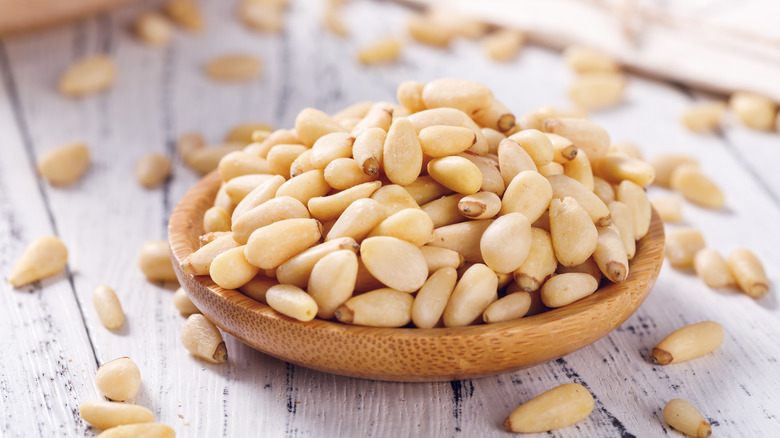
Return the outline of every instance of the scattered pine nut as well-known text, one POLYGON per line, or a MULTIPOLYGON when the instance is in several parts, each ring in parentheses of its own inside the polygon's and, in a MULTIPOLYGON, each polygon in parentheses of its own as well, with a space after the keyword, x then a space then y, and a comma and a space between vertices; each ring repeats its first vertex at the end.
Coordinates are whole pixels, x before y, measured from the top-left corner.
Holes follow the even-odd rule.
POLYGON ((763 266, 757 256, 747 249, 736 249, 727 257, 727 262, 729 269, 736 280, 740 290, 753 298, 761 298, 769 291, 770 283, 763 266))
POLYGON ((96 371, 95 382, 98 389, 104 396, 114 401, 124 401, 134 398, 140 388, 141 380, 140 372, 134 361, 127 357, 122 357, 108 362, 104 364, 96 371))
POLYGON ((101 433, 97 438, 129 438, 133 437, 156 438, 175 438, 175 431, 170 426, 159 423, 142 423, 122 425, 111 428, 101 433))
POLYGON ((722 288, 735 285, 736 281, 729 268, 726 261, 716 250, 709 248, 705 248, 698 251, 694 258, 694 268, 696 273, 705 283, 709 288, 722 288))
POLYGON ((93 301, 93 305, 103 325, 110 330, 118 329, 124 322, 124 314, 119 300, 114 290, 110 287, 105 285, 100 285, 94 291, 92 297, 93 301))
POLYGON ((398 59, 401 53, 401 44, 399 40, 393 37, 386 37, 386 38, 376 41, 360 49, 357 55, 358 61, 365 65, 372 65, 390 63, 398 59))
POLYGON ((68 250, 62 241, 58 238, 54 236, 42 236, 30 243, 17 261, 8 275, 7 280, 14 288, 20 287, 58 273, 64 269, 67 263, 68 255, 68 250))
POLYGON ((135 34, 141 41, 149 45, 158 46, 167 46, 171 41, 173 34, 173 29, 171 24, 165 17, 158 13, 149 11, 143 13, 136 18, 133 25, 135 34))
POLYGON ((578 73, 608 72, 607 73, 619 71, 620 67, 616 60, 610 56, 602 52, 581 46, 570 46, 565 49, 562 56, 571 69, 578 73))
POLYGON ((727 106, 724 102, 714 101, 713 102, 699 103, 689 107, 681 114, 681 120, 686 128, 694 132, 710 132, 719 129, 724 114, 727 106))
POLYGON ((758 130, 771 130, 777 111, 777 105, 771 100, 766 97, 754 93, 744 92, 735 92, 731 97, 729 101, 729 105, 731 109, 742 123, 747 127, 758 130))
POLYGON ((681 194, 689 201, 704 207, 714 209, 720 209, 725 203, 725 197, 723 193, 715 182, 704 174, 697 166, 691 165, 680 165, 673 172, 670 179, 670 187, 674 190, 681 194))
POLYGON ((193 314, 197 313, 201 313, 191 300, 184 289, 180 287, 176 291, 173 296, 173 302, 175 307, 179 312, 182 316, 187 317, 193 314))
POLYGON ((117 68, 114 62, 110 57, 103 55, 93 55, 79 60, 68 67, 60 77, 58 87, 61 94, 70 97, 80 97, 103 91, 109 88, 114 84, 117 74, 117 68))
POLYGON ((569 97, 576 104, 586 109, 593 110, 604 109, 618 105, 622 101, 627 79, 622 73, 598 72, 594 73, 586 73, 579 75, 569 89, 569 97))
POLYGON ((654 198, 650 200, 651 205, 657 212, 662 221, 666 223, 678 223, 682 221, 682 207, 679 197, 671 195, 662 197, 654 198))
POLYGON ((724 332, 723 328, 719 323, 712 321, 705 321, 699 323, 688 325, 674 331, 661 341, 652 351, 652 361, 657 364, 662 365, 681 362, 700 357, 713 351, 722 343, 724 336, 724 332))
POLYGON ((711 436, 711 426, 696 408, 692 404, 685 400, 677 398, 669 401, 663 408, 663 415, 664 419, 671 427, 684 434, 696 438, 707 438, 711 436))
POLYGON ((526 39, 525 34, 519 31, 511 29, 501 29, 486 36, 483 41, 483 48, 489 57, 497 61, 509 61, 516 57, 523 45, 526 39))
POLYGON ((149 281, 168 281, 177 282, 178 280, 172 265, 169 246, 168 242, 164 240, 151 240, 144 243, 139 254, 138 261, 141 270, 149 281))
POLYGON ((217 81, 229 82, 248 81, 260 76, 262 66, 259 59, 250 55, 234 54, 232 55, 224 55, 214 58, 207 62, 205 69, 208 76, 217 81))
POLYGON ((159 186, 167 179, 170 174, 171 168, 171 160, 165 155, 157 153, 149 153, 140 158, 136 165, 136 176, 140 184, 146 188, 151 189, 159 186))
POLYGON ((190 353, 194 356, 212 363, 224 363, 227 359, 227 349, 221 334, 217 327, 202 315, 198 313, 190 315, 181 330, 181 342, 190 353))
POLYGON ((580 384, 574 383, 568 383, 549 390, 523 404, 512 412, 504 424, 508 431, 526 433, 536 433, 559 429, 572 425, 588 417, 594 408, 594 399, 588 390, 580 384))
POLYGON ((72 184, 80 180, 89 168, 90 162, 90 155, 88 147, 83 143, 70 143, 45 151, 38 159, 36 165, 39 174, 47 180, 51 185, 60 186, 72 184))
POLYGON ((349 36, 349 29, 342 17, 338 8, 331 6, 326 6, 323 15, 323 22, 326 28, 335 34, 342 37, 349 36))
POLYGON ((183 28, 195 32, 199 32, 203 30, 204 26, 204 21, 201 9, 197 2, 193 0, 168 0, 163 7, 164 11, 173 22, 183 28))
POLYGON ((679 228, 668 231, 666 237, 665 252, 665 256, 672 266, 679 268, 692 268, 695 254, 706 247, 703 235, 697 229, 689 227, 684 228, 679 228))
POLYGON ((284 29, 284 12, 283 5, 276 2, 272 2, 252 0, 240 0, 238 12, 239 16, 243 23, 251 29, 262 32, 279 33, 284 29))
POLYGON ((107 430, 121 425, 141 423, 149 423, 154 422, 154 414, 148 409, 144 407, 127 403, 112 402, 102 401, 89 401, 83 402, 78 406, 80 417, 89 424, 99 429, 107 430))

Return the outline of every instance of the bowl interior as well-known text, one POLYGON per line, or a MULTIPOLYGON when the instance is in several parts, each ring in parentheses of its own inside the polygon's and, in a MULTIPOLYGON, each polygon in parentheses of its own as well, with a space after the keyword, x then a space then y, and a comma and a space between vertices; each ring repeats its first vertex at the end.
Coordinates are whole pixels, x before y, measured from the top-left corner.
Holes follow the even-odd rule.
POLYGON ((251 347, 283 360, 314 369, 341 375, 392 381, 445 381, 494 375, 549 361, 591 344, 619 326, 641 305, 654 284, 663 262, 664 231, 662 222, 654 210, 648 234, 637 242, 637 252, 630 264, 630 276, 622 283, 603 286, 594 294, 569 305, 515 321, 456 328, 376 328, 346 325, 338 322, 318 320, 301 322, 285 316, 235 290, 227 290, 218 286, 207 276, 191 276, 178 268, 180 262, 199 247, 199 237, 203 232, 202 214, 211 206, 220 184, 219 175, 213 171, 192 188, 175 207, 169 222, 169 237, 174 265, 181 283, 197 307, 215 324, 251 347))

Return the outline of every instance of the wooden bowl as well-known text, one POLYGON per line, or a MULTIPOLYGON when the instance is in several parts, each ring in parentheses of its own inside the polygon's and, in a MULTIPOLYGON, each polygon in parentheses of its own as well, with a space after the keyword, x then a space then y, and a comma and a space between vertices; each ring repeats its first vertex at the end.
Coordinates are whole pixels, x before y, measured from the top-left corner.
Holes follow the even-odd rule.
POLYGON ((235 290, 222 289, 207 276, 194 277, 179 270, 179 263, 199 247, 199 237, 203 232, 202 214, 212 205, 220 184, 219 175, 213 171, 192 188, 174 209, 169 222, 169 237, 174 265, 181 284, 197 307, 219 327, 248 345, 279 359, 318 370, 341 375, 391 381, 447 381, 500 374, 552 360, 591 344, 622 324, 642 303, 654 284, 662 265, 664 240, 663 224, 654 210, 649 233, 637 243, 637 252, 630 266, 630 275, 623 283, 606 285, 592 295, 567 306, 515 321, 458 328, 374 328, 348 325, 337 322, 320 320, 301 322, 285 316, 235 290))
POLYGON ((9 34, 32 30, 38 28, 84 17, 110 9, 129 0, 0 0, 0 35, 9 34))

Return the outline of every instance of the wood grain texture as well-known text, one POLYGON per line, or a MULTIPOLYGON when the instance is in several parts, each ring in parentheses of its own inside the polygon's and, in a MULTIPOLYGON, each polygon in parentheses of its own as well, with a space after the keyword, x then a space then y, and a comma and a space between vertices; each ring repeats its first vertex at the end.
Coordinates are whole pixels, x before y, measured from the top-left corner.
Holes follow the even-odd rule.
MULTIPOLYGON (((291 127, 298 110, 310 106, 332 112, 358 100, 393 100, 397 83, 407 79, 426 81, 445 75, 477 80, 491 87, 514 112, 521 113, 547 104, 567 106, 566 88, 574 78, 556 53, 528 46, 515 61, 503 65, 487 60, 477 43, 458 39, 447 51, 408 43, 398 64, 366 68, 353 61, 357 47, 389 34, 401 35, 407 10, 392 3, 354 0, 343 11, 353 36, 346 40, 323 32, 317 3, 293 1, 281 36, 250 33, 236 22, 233 2, 203 1, 208 21, 204 35, 177 33, 171 46, 161 50, 142 46, 126 34, 127 23, 154 2, 129 4, 110 14, 0 43, 0 222, 0 272, 4 276, 26 243, 41 233, 57 233, 71 250, 72 289, 65 276, 45 281, 31 295, 0 284, 0 302, 9 317, 0 319, 0 346, 8 353, 0 362, 0 435, 5 437, 97 435, 73 414, 78 402, 99 397, 93 385, 95 365, 128 354, 142 371, 142 392, 132 401, 152 409, 157 420, 173 426, 179 436, 390 437, 402 436, 509 437, 501 423, 517 405, 554 386, 574 381, 584 384, 596 397, 596 409, 584 422, 549 434, 556 437, 675 435, 662 421, 661 408, 671 397, 690 399, 713 424, 718 436, 777 436, 780 432, 775 399, 779 391, 780 317, 775 287, 780 279, 780 236, 773 231, 780 219, 779 184, 773 164, 780 160, 777 136, 749 132, 728 121, 723 132, 705 136, 689 133, 678 123, 679 112, 701 97, 676 86, 631 76, 623 106, 591 115, 616 140, 636 141, 647 157, 673 151, 697 155, 705 172, 718 179, 726 193, 727 209, 715 212, 684 203, 685 224, 701 228, 709 245, 724 253, 741 246, 753 249, 764 262, 773 285, 773 293, 758 302, 731 290, 712 291, 691 273, 663 266, 655 287, 639 310, 615 331, 587 347, 549 363, 493 377, 438 383, 395 383, 343 377, 289 364, 254 350, 226 333, 229 362, 215 366, 194 359, 179 345, 178 334, 184 319, 172 308, 171 287, 147 283, 136 267, 137 252, 145 240, 164 237, 172 206, 200 179, 176 159, 173 178, 160 189, 145 191, 133 179, 134 162, 147 151, 173 153, 173 141, 180 132, 197 129, 212 143, 218 142, 233 123, 255 120, 291 127), (648 353, 657 342, 679 326, 708 319, 723 323, 727 335, 722 346, 710 355, 689 362, 663 367, 651 365, 648 353), (112 91, 80 100, 63 99, 55 90, 57 75, 73 60, 95 51, 112 54, 120 66, 119 80, 112 91), (93 148, 94 164, 83 181, 69 188, 52 189, 37 180, 32 165, 34 158, 57 143, 83 139, 93 148), (265 60, 263 78, 245 84, 216 84, 204 77, 201 67, 211 56, 231 52, 253 53, 265 60), (128 324, 116 333, 103 328, 91 306, 92 289, 102 283, 114 286, 122 301, 128 324)), ((650 197, 667 194, 666 190, 650 187, 650 197)))

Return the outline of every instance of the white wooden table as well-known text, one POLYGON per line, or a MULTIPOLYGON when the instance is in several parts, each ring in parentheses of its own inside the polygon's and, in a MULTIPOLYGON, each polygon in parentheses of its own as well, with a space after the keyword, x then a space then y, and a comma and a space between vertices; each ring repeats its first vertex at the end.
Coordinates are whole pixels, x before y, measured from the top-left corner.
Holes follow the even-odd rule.
POLYGON ((126 35, 128 21, 153 3, 136 3, 107 15, 39 33, 0 41, 0 272, 4 277, 29 240, 44 234, 58 234, 71 251, 68 272, 18 290, 0 283, 0 437, 94 436, 95 431, 78 418, 78 403, 100 397, 93 383, 98 364, 129 355, 141 369, 143 384, 134 402, 148 407, 183 437, 289 436, 294 437, 510 436, 501 423, 517 405, 554 386, 572 381, 584 384, 596 397, 596 408, 587 420, 550 435, 564 437, 679 435, 664 425, 660 410, 670 398, 681 397, 693 402, 712 422, 715 436, 780 436, 780 316, 776 286, 780 280, 780 172, 780 135, 751 132, 731 122, 721 135, 698 135, 687 132, 678 121, 678 114, 697 98, 692 90, 632 76, 624 106, 592 115, 617 139, 637 142, 647 156, 674 151, 698 155, 705 172, 721 181, 728 200, 725 211, 715 212, 684 204, 685 223, 703 231, 710 245, 724 253, 741 246, 751 248, 761 257, 776 288, 760 302, 733 291, 712 291, 691 273, 664 267, 654 289, 641 309, 615 332, 586 348, 544 365, 494 377, 447 383, 388 383, 329 375, 279 361, 254 350, 226 335, 229 362, 214 366, 192 358, 177 340, 184 320, 172 307, 172 288, 146 282, 135 261, 143 241, 166 236, 166 220, 176 202, 198 178, 177 160, 172 180, 160 189, 144 190, 134 181, 134 162, 147 151, 174 153, 174 140, 181 131, 197 130, 216 143, 235 122, 265 120, 279 127, 290 127, 298 111, 308 105, 331 112, 358 100, 392 100, 399 81, 454 76, 482 81, 519 114, 546 104, 566 106, 566 87, 573 77, 556 53, 528 46, 514 63, 498 64, 486 59, 477 43, 459 40, 449 51, 409 43, 398 64, 368 68, 354 62, 356 47, 382 36, 402 33, 406 9, 393 3, 354 1, 344 9, 353 37, 342 40, 321 29, 319 2, 295 1, 288 14, 285 34, 274 36, 251 33, 236 22, 233 2, 203 2, 208 14, 208 31, 199 36, 179 32, 169 49, 145 47, 126 35), (661 367, 648 362, 649 351, 664 336, 681 325, 711 319, 723 324, 727 336, 715 353, 683 364, 661 367), (96 51, 110 53, 120 64, 120 78, 111 92, 81 100, 64 99, 54 89, 59 72, 74 59, 96 51), (94 164, 82 182, 66 188, 52 188, 35 175, 34 161, 44 150, 70 140, 85 140, 92 148, 94 164), (227 52, 250 52, 265 59, 264 77, 249 84, 228 85, 211 82, 201 71, 205 59, 227 52), (100 324, 91 303, 92 290, 101 283, 116 288, 128 318, 122 331, 111 333, 100 324))

